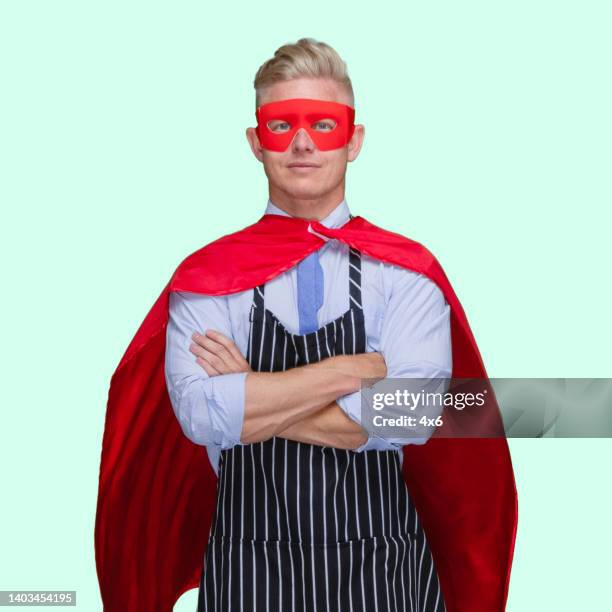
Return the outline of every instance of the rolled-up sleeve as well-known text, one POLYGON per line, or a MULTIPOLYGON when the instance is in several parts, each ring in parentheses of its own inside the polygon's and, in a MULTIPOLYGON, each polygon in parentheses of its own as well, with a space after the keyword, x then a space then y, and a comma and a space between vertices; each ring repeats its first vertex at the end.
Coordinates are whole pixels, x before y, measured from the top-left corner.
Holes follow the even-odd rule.
MULTIPOLYGON (((431 385, 429 390, 443 394, 447 390, 452 371, 452 358, 450 308, 438 286, 424 275, 398 266, 390 266, 386 271, 392 284, 390 297, 385 312, 380 337, 380 346, 378 350, 384 357, 387 369, 387 378, 405 378, 428 379, 431 385)), ((369 431, 369 441, 355 451, 399 449, 406 444, 425 444, 435 429, 430 427, 425 429, 422 437, 405 437, 401 438, 383 437, 369 431)), ((361 390, 338 398, 338 403, 353 420, 361 423, 361 390)))
POLYGON ((239 444, 244 415, 246 372, 233 373, 210 376, 196 361, 196 356, 189 350, 194 330, 202 334, 208 329, 214 329, 231 338, 231 328, 226 297, 183 292, 171 292, 169 299, 169 318, 166 332, 165 375, 169 396, 176 416, 185 435, 194 443, 206 446, 216 446, 223 449, 239 444))
MULTIPOLYGON (((361 391, 357 391, 340 397, 336 401, 340 407, 351 419, 360 424, 362 423, 362 413, 361 404, 362 400, 361 391)), ((391 441, 377 435, 372 432, 368 432, 368 440, 360 447, 353 450, 356 452, 360 452, 372 450, 386 451, 389 450, 397 450, 398 446, 391 441)))

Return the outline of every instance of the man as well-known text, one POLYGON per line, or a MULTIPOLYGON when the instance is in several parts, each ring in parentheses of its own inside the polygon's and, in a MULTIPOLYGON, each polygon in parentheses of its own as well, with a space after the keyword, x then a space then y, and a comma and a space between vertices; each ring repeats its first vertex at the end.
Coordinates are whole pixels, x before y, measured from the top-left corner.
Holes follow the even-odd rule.
MULTIPOLYGON (((390 440, 368 435, 360 425, 359 376, 449 378, 452 371, 449 308, 437 286, 426 277, 352 251, 347 244, 331 240, 299 264, 256 289, 221 297, 176 292, 171 295, 166 358, 169 393, 186 435, 197 444, 205 444, 220 479, 220 496, 201 587, 199 609, 297 609, 340 610, 342 593, 362 609, 390 609, 399 600, 417 610, 443 610, 443 601, 427 545, 405 487, 401 485, 399 445, 410 440, 390 440), (344 353, 340 326, 353 311, 360 314, 350 325, 356 337, 345 352, 354 356, 336 357, 330 346, 337 342, 344 353), (305 352, 292 348, 317 337, 317 329, 327 340, 305 352), (271 345, 248 347, 264 333, 277 334, 271 345), (245 543, 231 544, 229 517, 241 524, 231 532, 245 543), (379 483, 379 463, 392 471, 389 479, 379 483), (286 363, 270 367, 273 352, 283 353, 286 363), (420 560, 419 572, 410 567, 414 557, 420 560), (206 335, 193 335, 194 345, 189 346, 189 336, 203 329, 206 335), (374 519, 370 518, 373 503, 380 502, 374 519), (328 526, 320 522, 327 514, 331 520, 328 526), (279 506, 283 525, 277 528, 279 506), (386 501, 392 495, 394 502, 390 510, 386 501), (398 517, 398 493, 403 511, 398 517), (298 377, 290 368, 301 366, 298 377), (267 319, 260 315, 264 308, 264 293, 267 319), (242 561, 235 559, 237 545, 242 561), (408 576, 417 576, 410 586, 408 576)), ((246 130, 252 152, 264 166, 269 183, 269 201, 265 213, 317 219, 327 227, 340 227, 350 219, 345 196, 346 163, 357 158, 364 138, 364 125, 356 125, 347 145, 320 151, 305 128, 298 129, 284 151, 266 150, 253 127, 246 130)), ((267 64, 255 80, 259 108, 284 100, 311 99, 354 106, 352 89, 343 84, 343 62, 329 47, 303 42, 294 48, 292 59, 267 64), (313 58, 312 68, 323 76, 299 76, 280 81, 279 73, 295 74, 309 52, 313 58), (337 70, 336 80, 325 75, 329 63, 337 70), (268 84, 272 72, 277 80, 268 84)), ((340 126, 323 114, 312 127, 324 136, 340 126)), ((271 119, 266 126, 275 134, 285 134, 290 126, 282 119, 271 119)))
MULTIPOLYGON (((109 396, 109 412, 116 397, 158 397, 158 368, 141 347, 163 344, 165 381, 174 412, 185 436, 200 448, 204 445, 217 482, 212 506, 208 479, 208 511, 201 518, 207 536, 201 562, 198 610, 490 610, 504 607, 514 537, 515 495, 506 443, 482 446, 480 459, 490 459, 494 503, 503 511, 485 525, 480 514, 466 521, 462 508, 436 508, 436 492, 442 507, 463 483, 445 480, 452 469, 439 472, 442 457, 462 459, 467 469, 477 453, 449 445, 426 463, 406 465, 407 446, 435 449, 427 434, 419 438, 392 438, 365 431, 361 424, 361 378, 403 377, 438 380, 469 371, 475 376, 484 372, 461 310, 442 273, 425 275, 433 265, 417 248, 418 258, 395 254, 395 247, 407 248, 407 239, 385 235, 383 251, 372 241, 377 230, 351 215, 345 197, 346 166, 360 154, 365 127, 354 123, 354 97, 344 63, 330 46, 303 38, 294 45, 285 45, 259 69, 255 81, 258 126, 247 130, 249 145, 269 178, 269 200, 260 223, 202 248, 204 259, 191 256, 181 266, 146 319, 118 369, 109 396), (448 536, 438 517, 458 510, 461 529, 448 540, 448 560, 441 554, 448 536), (146 391, 123 382, 128 368, 150 382, 146 391), (466 545, 476 525, 485 536, 466 545), (165 344, 158 329, 167 320, 165 344), (431 477, 424 485, 416 471, 431 477), (501 552, 498 569, 490 563, 501 552), (225 271, 225 278, 217 278, 213 270, 225 271)), ((138 609, 160 609, 195 579, 185 574, 167 595, 160 589, 156 599, 135 593, 128 603, 138 609)), ((174 537, 160 537, 159 554, 190 537, 172 517, 167 525, 160 518, 165 509, 151 506, 151 528, 176 530, 174 537)), ((103 561, 102 535, 96 540, 101 585, 110 585, 112 572, 103 561)), ((163 446, 160 479, 176 481, 165 472, 168 459, 188 455, 163 446)), ((107 533, 102 492, 113 488, 102 484, 96 532, 107 533)), ((480 490, 466 480, 467 507, 479 501, 480 490)), ((191 489, 172 501, 184 516, 191 489)), ((103 463, 126 447, 109 443, 103 463)), ((129 424, 118 419, 107 423, 107 430, 123 430, 129 424)), ((146 494, 153 500, 163 485, 152 481, 146 494)), ((113 468, 106 479, 103 465, 100 483, 118 481, 113 468)), ((141 418, 141 431, 159 431, 141 418)), ((117 601, 108 586, 105 604, 117 601)), ((135 410, 128 423, 140 429, 135 410)), ((153 573, 161 566, 147 555, 153 573)))

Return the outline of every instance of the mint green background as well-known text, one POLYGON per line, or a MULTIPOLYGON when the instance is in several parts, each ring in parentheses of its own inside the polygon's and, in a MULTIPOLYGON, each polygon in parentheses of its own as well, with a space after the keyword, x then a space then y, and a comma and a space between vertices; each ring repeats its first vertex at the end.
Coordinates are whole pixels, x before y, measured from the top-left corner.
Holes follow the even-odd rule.
MULTIPOLYGON (((2 497, 0 535, 0 589, 76 589, 80 610, 101 610, 93 553, 93 531, 101 439, 109 379, 131 337, 180 260, 210 240, 253 222, 262 214, 267 198, 266 176, 246 145, 244 129, 254 123, 253 77, 258 67, 282 44, 308 35, 331 43, 347 61, 356 93, 357 120, 366 124, 365 146, 358 160, 349 166, 347 198, 353 213, 427 244, 442 263, 466 311, 491 377, 610 377, 610 142, 610 4, 590 1, 304 3, 102 2, 4 2, 0 8, 1 132, 3 387, 0 454, 2 497)), ((508 608, 509 612, 599 610, 609 598, 610 536, 610 440, 510 440, 520 502, 520 521, 508 608)), ((195 610, 196 590, 182 597, 175 610, 195 610)))

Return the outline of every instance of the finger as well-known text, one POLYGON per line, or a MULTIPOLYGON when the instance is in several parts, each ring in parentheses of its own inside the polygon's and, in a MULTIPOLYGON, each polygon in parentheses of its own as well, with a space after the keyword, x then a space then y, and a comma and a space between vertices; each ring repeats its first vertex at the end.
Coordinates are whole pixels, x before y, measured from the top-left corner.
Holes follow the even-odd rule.
POLYGON ((206 353, 215 355, 220 358, 230 367, 233 363, 233 359, 224 347, 218 343, 204 336, 194 334, 195 342, 190 345, 189 350, 196 355, 203 357, 206 357, 206 353))
POLYGON ((240 353, 235 346, 232 340, 224 336, 219 332, 215 332, 216 336, 214 337, 223 341, 219 342, 206 335, 198 335, 197 340, 198 344, 216 355, 224 361, 227 367, 228 367, 235 371, 240 370, 244 368, 244 363, 236 358, 236 354, 241 357, 240 353), (233 347, 233 352, 228 349, 233 347))
POLYGON ((191 352, 197 357, 204 357, 204 351, 206 350, 204 347, 197 343, 191 343, 189 347, 190 352, 191 352))
POLYGON ((220 372, 218 371, 204 359, 200 357, 198 357, 197 359, 196 357, 196 362, 204 369, 209 376, 215 376, 220 374, 220 372))
POLYGON ((231 366, 226 363, 222 358, 206 349, 201 349, 201 353, 200 357, 217 370, 217 372, 223 374, 232 372, 231 366))
POLYGON ((245 372, 252 371, 248 362, 244 357, 232 339, 215 330, 207 330, 212 332, 210 336, 196 333, 195 331, 192 336, 197 343, 198 347, 206 349, 214 353, 222 359, 231 372, 245 372), (213 337, 218 340, 212 340, 213 337))
POLYGON ((224 346, 208 338, 204 338, 201 342, 201 346, 211 354, 224 363, 227 368, 236 368, 237 366, 233 357, 224 346))
POLYGON ((192 335, 193 341, 197 343, 201 347, 208 349, 208 350, 217 354, 223 354, 223 352, 228 352, 224 345, 209 337, 205 334, 199 334, 195 332, 192 335))
POLYGON ((230 373, 237 372, 252 371, 247 361, 243 359, 240 363, 234 360, 226 353, 219 349, 219 344, 208 339, 200 337, 199 343, 192 343, 188 349, 197 357, 203 359, 215 367, 216 373, 230 373), (212 351, 207 349, 202 345, 206 345, 215 347, 212 351), (220 354, 214 353, 214 350, 218 350, 220 354))
POLYGON ((189 345, 189 350, 198 358, 205 361, 214 368, 216 374, 229 372, 229 367, 216 354, 197 344, 193 343, 189 345))
POLYGON ((205 335, 224 347, 236 362, 240 363, 244 361, 244 357, 232 339, 220 332, 214 330, 208 329, 205 335))
POLYGON ((217 354, 229 360, 236 361, 236 353, 237 351, 232 340, 223 334, 214 330, 208 330, 205 334, 205 342, 212 343, 207 346, 217 354))
POLYGON ((207 337, 203 334, 201 334, 197 332, 193 332, 191 339, 200 346, 206 347, 205 346, 205 344, 207 340, 207 337))

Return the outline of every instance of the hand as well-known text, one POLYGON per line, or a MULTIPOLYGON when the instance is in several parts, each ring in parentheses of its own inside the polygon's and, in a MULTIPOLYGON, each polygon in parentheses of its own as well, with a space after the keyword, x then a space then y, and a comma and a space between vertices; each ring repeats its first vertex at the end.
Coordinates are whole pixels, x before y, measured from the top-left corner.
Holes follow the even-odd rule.
POLYGON ((232 340, 220 332, 213 330, 207 330, 204 335, 194 332, 192 338, 194 342, 190 345, 189 350, 197 357, 196 362, 211 376, 222 374, 252 371, 248 363, 232 340))

